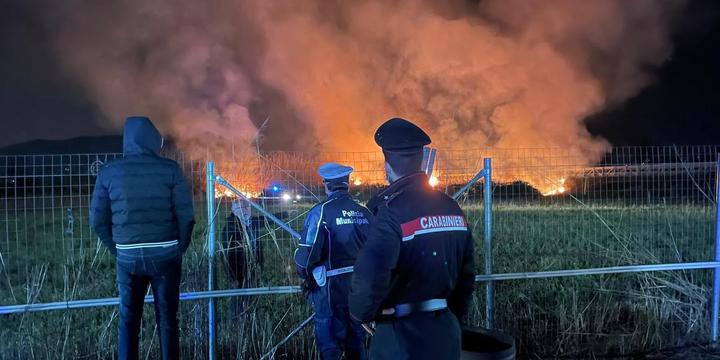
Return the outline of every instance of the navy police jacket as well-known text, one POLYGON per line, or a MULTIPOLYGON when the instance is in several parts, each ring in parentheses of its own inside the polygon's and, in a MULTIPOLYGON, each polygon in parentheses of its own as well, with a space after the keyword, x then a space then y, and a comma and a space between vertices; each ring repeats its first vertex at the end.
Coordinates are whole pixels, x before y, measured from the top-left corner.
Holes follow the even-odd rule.
POLYGON ((355 202, 346 190, 341 190, 332 193, 327 200, 314 206, 307 214, 299 246, 295 253, 294 258, 299 275, 304 279, 314 279, 313 270, 324 265, 326 272, 342 269, 349 270, 336 276, 326 277, 326 284, 318 284, 328 286, 333 305, 346 305, 349 291, 351 274, 350 269, 354 264, 358 253, 365 241, 370 226, 371 214, 369 210, 355 202))
POLYGON ((360 253, 355 265, 349 302, 349 310, 354 319, 361 322, 373 321, 382 310, 399 304, 416 303, 432 299, 446 299, 451 311, 460 318, 464 315, 474 287, 474 243, 467 221, 460 207, 453 199, 429 186, 427 176, 423 173, 415 173, 397 180, 370 201, 368 206, 375 216, 367 241, 360 253))

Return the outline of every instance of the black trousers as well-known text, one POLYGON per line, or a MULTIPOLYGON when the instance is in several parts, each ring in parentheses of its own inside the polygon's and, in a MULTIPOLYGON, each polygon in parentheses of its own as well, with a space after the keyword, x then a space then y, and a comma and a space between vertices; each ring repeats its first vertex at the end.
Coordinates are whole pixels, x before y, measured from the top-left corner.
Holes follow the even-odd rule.
POLYGON ((181 255, 176 245, 168 248, 154 248, 123 250, 118 250, 117 263, 117 283, 120 299, 119 314, 118 358, 122 360, 127 359, 138 359, 139 353, 139 336, 145 295, 149 286, 151 286, 154 299, 154 306, 162 358, 166 360, 179 358, 179 330, 177 314, 179 305, 179 300, 181 269, 181 255))
MULTIPOLYGON (((314 319, 316 340, 322 360, 340 360, 344 352, 346 360, 367 360, 367 354, 365 348, 365 332, 360 324, 355 323, 351 318, 346 304, 339 305, 333 305, 328 289, 330 283, 311 292, 309 298, 315 313, 314 319)), ((350 280, 349 274, 343 276, 346 282, 350 280)))
POLYGON ((459 323, 454 314, 447 309, 442 311, 432 312, 417 312, 405 317, 377 324, 375 334, 371 340, 370 353, 370 360, 424 360, 445 359, 449 360, 460 359, 461 349, 461 333, 459 323))

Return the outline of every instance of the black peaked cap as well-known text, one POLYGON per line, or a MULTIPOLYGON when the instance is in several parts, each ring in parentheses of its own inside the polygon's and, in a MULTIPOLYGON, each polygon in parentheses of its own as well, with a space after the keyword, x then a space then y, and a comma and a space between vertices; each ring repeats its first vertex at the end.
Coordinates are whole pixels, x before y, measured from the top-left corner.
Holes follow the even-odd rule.
POLYGON ((431 138, 421 128, 409 121, 401 118, 391 118, 381 125, 374 134, 375 141, 383 150, 392 152, 395 151, 413 151, 431 143, 431 138))

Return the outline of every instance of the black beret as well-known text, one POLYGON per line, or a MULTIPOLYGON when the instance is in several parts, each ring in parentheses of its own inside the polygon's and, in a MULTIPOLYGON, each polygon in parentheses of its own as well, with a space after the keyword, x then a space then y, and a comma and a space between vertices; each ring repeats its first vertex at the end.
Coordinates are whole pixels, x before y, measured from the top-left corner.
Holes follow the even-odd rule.
POLYGON ((411 122, 401 118, 392 118, 383 123, 377 130, 374 137, 376 142, 383 150, 390 151, 394 151, 415 150, 431 143, 430 137, 420 128, 411 122))

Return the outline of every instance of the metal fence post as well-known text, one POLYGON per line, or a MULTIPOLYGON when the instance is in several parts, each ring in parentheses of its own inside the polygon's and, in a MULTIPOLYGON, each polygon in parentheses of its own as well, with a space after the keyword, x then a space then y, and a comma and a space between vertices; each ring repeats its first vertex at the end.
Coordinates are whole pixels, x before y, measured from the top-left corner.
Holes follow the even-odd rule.
MULTIPOLYGON (((484 161, 484 274, 488 275, 492 274, 493 261, 492 254, 492 179, 491 158, 485 158, 484 161)), ((485 325, 487 329, 493 329, 494 298, 493 285, 492 280, 485 283, 486 299, 486 321, 485 325)))
MULTIPOLYGON (((214 263, 215 241, 215 187, 214 162, 208 160, 206 169, 207 181, 206 195, 207 197, 207 212, 208 234, 207 238, 208 258, 208 291, 214 290, 214 263)), ((215 323, 215 302, 212 297, 208 301, 208 358, 211 360, 215 359, 216 324, 215 323)))
MULTIPOLYGON (((712 330, 711 339, 713 343, 718 341, 718 319, 720 308, 720 268, 715 268, 714 272, 713 285, 712 312, 711 326, 712 330)), ((720 261, 720 153, 716 160, 716 203, 715 201, 716 213, 715 240, 715 261, 720 261)))

